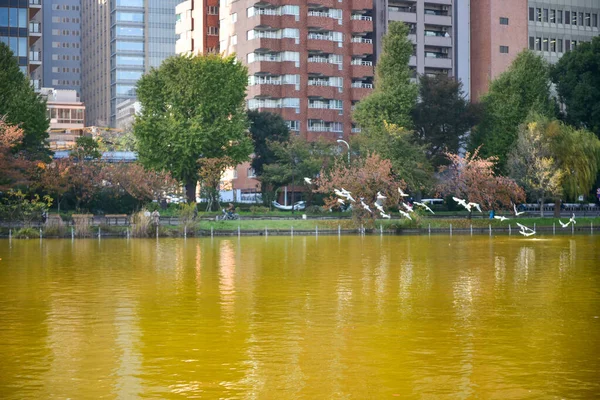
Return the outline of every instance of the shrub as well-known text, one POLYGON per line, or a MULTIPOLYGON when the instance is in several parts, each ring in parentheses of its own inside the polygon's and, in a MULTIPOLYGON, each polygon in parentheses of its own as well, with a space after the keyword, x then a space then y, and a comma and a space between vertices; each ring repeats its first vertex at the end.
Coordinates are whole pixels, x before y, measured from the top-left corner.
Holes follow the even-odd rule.
POLYGON ((250 212, 253 214, 265 214, 269 212, 270 211, 268 207, 262 206, 251 206, 250 208, 250 212))
POLYGON ((14 237, 16 238, 23 239, 38 238, 40 234, 39 235, 39 230, 32 228, 28 227, 30 228, 22 228, 18 230, 14 233, 14 237))
POLYGON ((152 227, 152 218, 149 211, 142 209, 142 210, 134 214, 132 218, 132 222, 131 237, 149 237, 151 233, 152 227))
POLYGON ((43 231, 45 237, 63 237, 65 234, 66 230, 63 224, 58 224, 60 225, 54 225, 48 226, 44 229, 44 233, 43 231))
POLYGON ((73 222, 74 232, 75 236, 80 237, 87 237, 91 236, 91 232, 90 215, 84 214, 75 214, 72 216, 73 222))

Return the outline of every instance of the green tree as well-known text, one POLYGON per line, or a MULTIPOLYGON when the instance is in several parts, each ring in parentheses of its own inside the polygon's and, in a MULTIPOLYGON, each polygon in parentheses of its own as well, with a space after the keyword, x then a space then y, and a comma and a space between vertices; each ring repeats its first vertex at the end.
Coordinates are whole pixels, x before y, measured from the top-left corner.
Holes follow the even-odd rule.
POLYGON ((417 85, 411 82, 412 73, 408 66, 410 58, 413 53, 413 44, 408 38, 409 27, 401 22, 391 22, 388 29, 388 33, 383 37, 382 53, 377 63, 375 81, 375 88, 373 92, 359 103, 353 115, 358 124, 364 129, 366 135, 370 135, 373 131, 382 129, 384 122, 395 124, 401 127, 408 128, 412 126, 411 114, 416 102, 418 91, 417 85))
POLYGON ((516 143, 508 157, 508 170, 511 178, 515 179, 518 184, 522 186, 532 200, 541 202, 540 215, 543 216, 544 201, 548 199, 560 199, 564 193, 562 185, 565 172, 560 168, 549 139, 556 134, 561 127, 557 120, 551 120, 538 116, 536 122, 530 122, 521 125, 516 143))
POLYGON ((100 147, 99 143, 91 137, 87 136, 81 136, 76 139, 75 147, 71 150, 70 155, 73 158, 80 160, 92 160, 101 158, 100 147))
POLYGON ((419 145, 414 132, 403 128, 393 124, 384 123, 383 129, 374 130, 369 136, 358 135, 353 138, 353 144, 358 146, 361 156, 365 157, 373 153, 377 153, 382 157, 391 161, 394 173, 408 185, 408 189, 415 192, 425 190, 432 187, 433 183, 433 168, 426 156, 426 150, 425 146, 419 145))
MULTIPOLYGON (((289 130, 283 118, 278 114, 268 112, 248 111, 248 116, 250 123, 250 131, 254 144, 254 155, 252 159, 251 165, 258 177, 262 176, 265 165, 275 163, 277 159, 271 143, 281 143, 289 141, 289 130)), ((269 204, 271 199, 266 195, 269 190, 261 180, 261 190, 265 204, 269 204)))
POLYGON ((415 131, 419 143, 427 147, 427 155, 435 168, 448 162, 445 152, 458 153, 460 148, 464 143, 465 136, 478 121, 480 107, 476 104, 471 103, 466 99, 462 90, 462 82, 444 74, 437 74, 433 76, 423 75, 420 78, 419 95, 420 99, 413 112, 415 131))
POLYGON ((471 151, 481 146, 480 155, 485 158, 492 156, 498 157, 497 168, 504 172, 507 158, 517 138, 518 128, 526 119, 530 112, 536 112, 542 115, 553 116, 555 112, 555 105, 550 96, 549 66, 542 57, 535 55, 532 51, 526 50, 519 54, 508 69, 491 83, 489 92, 481 99, 484 108, 482 120, 471 135, 470 147, 471 151))
POLYGON ((142 107, 141 115, 137 117, 134 128, 140 162, 145 166, 152 169, 169 171, 173 177, 185 184, 188 202, 195 202, 195 189, 198 178, 198 160, 205 158, 217 158, 228 157, 236 163, 246 161, 252 150, 252 143, 247 131, 248 123, 245 109, 245 94, 247 83, 247 69, 232 56, 224 57, 217 55, 201 55, 199 56, 181 56, 169 58, 158 68, 143 76, 138 83, 137 95, 142 107))
POLYGON ((29 80, 20 70, 13 52, 4 44, 0 42, 0 115, 5 115, 6 122, 13 125, 17 125, 25 131, 22 143, 18 149, 27 151, 29 159, 40 157, 46 157, 50 154, 44 142, 48 137, 49 122, 46 115, 46 101, 36 93, 31 85, 29 80))
MULTIPOLYGON (((292 137, 289 141, 283 142, 270 142, 270 146, 275 156, 275 160, 273 163, 264 165, 263 174, 259 178, 261 184, 268 188, 267 193, 263 192, 263 198, 274 199, 277 191, 280 187, 292 184, 295 186, 303 185, 305 177, 312 178, 318 175, 322 168, 326 168, 333 160, 333 149, 330 143, 322 141, 309 142, 299 137, 292 137)), ((308 190, 309 202, 312 198, 312 190, 308 190)), ((297 197, 294 201, 301 200, 297 197)))
POLYGON ((563 55, 560 59, 551 69, 552 80, 556 85, 560 101, 566 106, 566 121, 574 126, 585 128, 593 132, 600 138, 600 37, 594 37, 591 43, 581 43, 573 50, 563 55))

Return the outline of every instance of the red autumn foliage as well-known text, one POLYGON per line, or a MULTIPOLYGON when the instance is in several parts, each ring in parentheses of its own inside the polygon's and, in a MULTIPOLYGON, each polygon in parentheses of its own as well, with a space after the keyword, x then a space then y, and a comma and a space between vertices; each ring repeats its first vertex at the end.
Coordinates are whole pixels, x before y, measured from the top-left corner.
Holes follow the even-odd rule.
POLYGON ((6 123, 3 116, 0 116, 0 190, 5 190, 9 188, 29 184, 31 176, 35 168, 35 163, 26 159, 22 153, 15 152, 14 150, 22 141, 25 132, 17 126, 6 123))
POLYGON ((516 204, 525 201, 525 194, 523 190, 514 180, 496 174, 494 169, 498 161, 497 157, 480 158, 478 148, 473 153, 467 152, 464 157, 451 153, 445 153, 451 164, 440 168, 441 181, 438 186, 438 192, 442 195, 453 195, 481 205, 482 209, 488 210, 503 209, 512 209, 512 203, 516 204))

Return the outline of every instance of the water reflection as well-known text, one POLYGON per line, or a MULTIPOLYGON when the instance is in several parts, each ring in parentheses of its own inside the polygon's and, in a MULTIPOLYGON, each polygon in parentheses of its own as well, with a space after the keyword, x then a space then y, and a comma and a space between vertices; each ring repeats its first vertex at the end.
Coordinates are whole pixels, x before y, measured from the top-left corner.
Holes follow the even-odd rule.
POLYGON ((94 398, 370 398, 409 397, 538 398, 561 397, 592 398, 599 390, 600 318, 596 318, 600 304, 599 237, 558 237, 540 242, 503 237, 323 237, 269 238, 110 241, 44 241, 41 250, 37 241, 0 242, 0 358, 0 398, 79 398, 83 392, 94 398))

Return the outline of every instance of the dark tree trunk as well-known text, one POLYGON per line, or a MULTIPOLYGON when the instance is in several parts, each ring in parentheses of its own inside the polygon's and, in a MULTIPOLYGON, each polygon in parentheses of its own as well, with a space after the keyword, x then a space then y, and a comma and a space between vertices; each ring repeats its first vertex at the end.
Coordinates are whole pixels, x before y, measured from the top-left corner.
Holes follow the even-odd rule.
POLYGON ((194 203, 196 202, 196 198, 195 193, 196 195, 196 189, 197 181, 194 179, 190 179, 186 181, 185 186, 185 193, 188 203, 194 203))
POLYGON ((554 217, 559 218, 560 218, 561 207, 562 205, 561 199, 557 199, 555 202, 554 213, 554 217))

